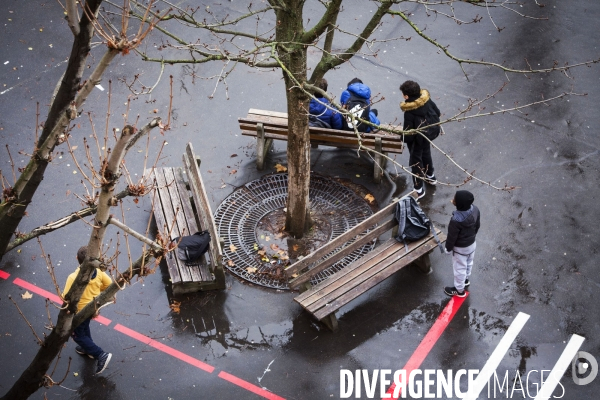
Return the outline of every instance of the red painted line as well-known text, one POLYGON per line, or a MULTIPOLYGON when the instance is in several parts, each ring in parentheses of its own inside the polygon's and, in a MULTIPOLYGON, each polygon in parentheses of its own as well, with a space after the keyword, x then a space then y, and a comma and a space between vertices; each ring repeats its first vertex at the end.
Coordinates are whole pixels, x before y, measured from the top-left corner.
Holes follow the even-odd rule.
POLYGON ((214 367, 183 353, 135 331, 128 328, 120 324, 117 324, 114 329, 130 337, 159 350, 191 365, 210 373, 214 372, 214 367))
POLYGON ((4 271, 0 270, 0 278, 7 279, 10 277, 10 274, 4 271))
POLYGON ((112 321, 109 319, 100 315, 92 319, 97 322, 107 326, 111 324, 112 321))
MULTIPOLYGON (((457 312, 460 307, 466 299, 466 296, 462 298, 453 296, 443 310, 432 327, 430 329, 415 351, 403 368, 406 372, 406 377, 407 381, 410 374, 414 369, 418 369, 446 328, 457 312)), ((391 396, 387 398, 399 399, 393 395, 395 384, 393 382, 392 384, 386 393, 391 396)), ((400 390, 397 394, 400 395, 400 390)))
POLYGON ((240 387, 263 397, 270 400, 285 400, 285 399, 273 393, 263 389, 257 386, 223 371, 221 371, 217 376, 221 378, 240 387))
POLYGON ((13 282, 13 283, 41 296, 49 299, 61 305, 63 302, 59 296, 43 289, 37 286, 23 280, 17 277, 13 282))

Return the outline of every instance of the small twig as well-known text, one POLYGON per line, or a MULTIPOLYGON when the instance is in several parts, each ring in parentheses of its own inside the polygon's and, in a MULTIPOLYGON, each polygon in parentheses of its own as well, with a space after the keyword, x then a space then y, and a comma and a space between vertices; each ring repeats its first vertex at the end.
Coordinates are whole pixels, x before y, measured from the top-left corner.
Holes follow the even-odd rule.
POLYGON ((13 303, 17 309, 19 313, 25 321, 31 330, 36 339, 38 343, 38 345, 42 346, 43 342, 40 338, 36 333, 32 325, 31 324, 24 315, 17 303, 13 300, 11 295, 7 296, 13 303))
POLYGON ((13 182, 13 186, 16 181, 16 176, 14 167, 15 165, 11 154, 9 149, 9 145, 7 144, 6 143, 6 148, 9 156, 11 168, 12 168, 13 182))

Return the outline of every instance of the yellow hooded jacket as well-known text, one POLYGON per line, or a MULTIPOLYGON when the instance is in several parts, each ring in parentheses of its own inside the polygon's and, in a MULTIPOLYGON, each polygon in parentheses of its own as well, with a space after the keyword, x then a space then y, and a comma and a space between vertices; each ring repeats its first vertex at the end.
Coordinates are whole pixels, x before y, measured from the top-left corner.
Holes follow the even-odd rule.
MULTIPOLYGON (((96 269, 96 274, 95 278, 91 279, 88 284, 81 297, 77 307, 78 312, 96 297, 112 283, 111 277, 103 271, 96 269)), ((68 276, 63 293, 63 297, 67 294, 71 287, 80 270, 79 266, 75 271, 68 276)))

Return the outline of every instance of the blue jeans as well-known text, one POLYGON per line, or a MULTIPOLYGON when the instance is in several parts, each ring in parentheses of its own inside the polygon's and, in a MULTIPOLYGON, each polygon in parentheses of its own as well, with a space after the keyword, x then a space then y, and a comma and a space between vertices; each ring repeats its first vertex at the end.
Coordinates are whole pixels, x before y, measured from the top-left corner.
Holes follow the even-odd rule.
POLYGON ((92 338, 89 325, 90 325, 91 317, 80 324, 73 332, 71 336, 74 341, 82 348, 85 353, 91 355, 96 359, 105 352, 98 346, 94 342, 92 338))

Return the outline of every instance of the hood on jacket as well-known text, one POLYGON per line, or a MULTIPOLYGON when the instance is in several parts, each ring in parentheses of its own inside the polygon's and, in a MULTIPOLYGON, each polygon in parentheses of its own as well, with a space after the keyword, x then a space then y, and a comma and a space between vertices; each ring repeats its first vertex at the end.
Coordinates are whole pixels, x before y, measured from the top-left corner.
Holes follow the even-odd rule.
POLYGON ((312 99, 311 100, 309 104, 309 113, 313 115, 321 115, 325 114, 328 110, 325 104, 329 104, 329 102, 327 98, 323 97, 324 98, 312 99))
POLYGON ((369 100, 371 96, 371 92, 370 88, 366 85, 361 83, 355 83, 349 86, 348 86, 347 90, 352 93, 359 97, 369 100))
POLYGON ((402 102, 400 103, 400 107, 403 112, 414 110, 423 106, 430 100, 430 96, 429 92, 425 89, 421 89, 420 93, 420 97, 413 101, 408 101, 402 102))

